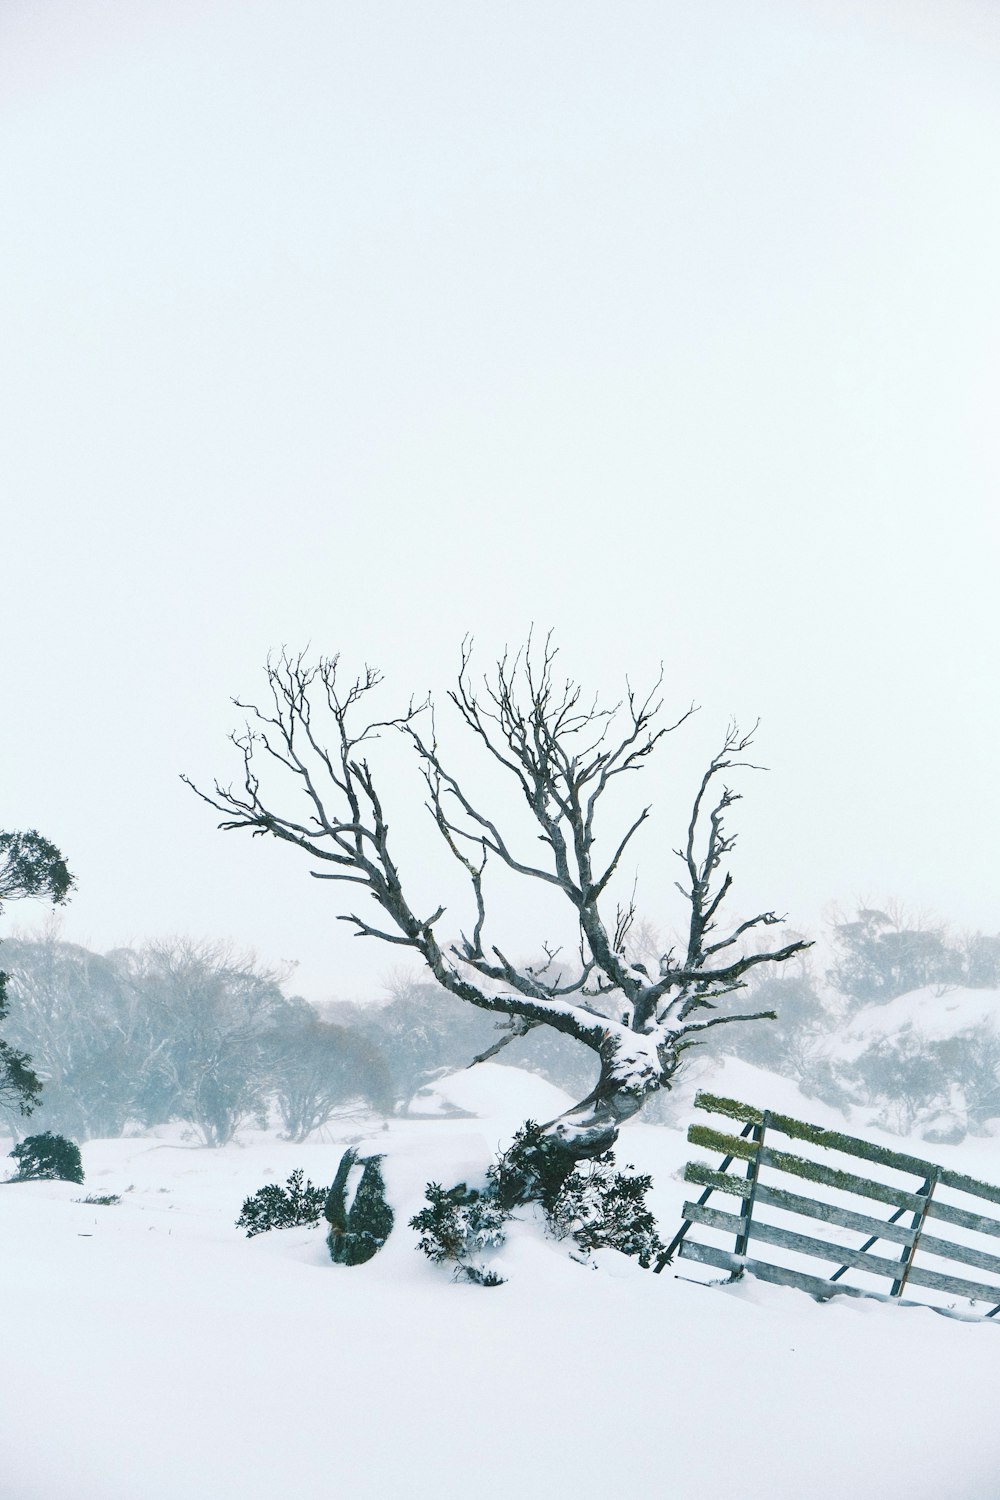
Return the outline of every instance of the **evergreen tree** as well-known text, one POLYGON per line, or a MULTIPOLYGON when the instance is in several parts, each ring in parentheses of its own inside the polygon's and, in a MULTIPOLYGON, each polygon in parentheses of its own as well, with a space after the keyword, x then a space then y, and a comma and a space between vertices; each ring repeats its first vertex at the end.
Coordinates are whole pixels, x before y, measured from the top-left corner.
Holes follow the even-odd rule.
MULTIPOLYGON (((65 860, 58 848, 34 829, 23 832, 0 831, 0 913, 6 900, 44 898, 57 905, 66 901, 74 883, 65 860)), ((0 1106, 27 1115, 31 1113, 41 1092, 41 1081, 33 1069, 28 1054, 0 1039, 0 1106)), ((6 1018, 9 1008, 7 996, 7 975, 0 971, 0 1023, 6 1018)))
POLYGON ((9 1153, 19 1163, 15 1181, 37 1180, 61 1180, 76 1183, 83 1183, 84 1177, 79 1147, 65 1137, 47 1132, 27 1137, 9 1153))

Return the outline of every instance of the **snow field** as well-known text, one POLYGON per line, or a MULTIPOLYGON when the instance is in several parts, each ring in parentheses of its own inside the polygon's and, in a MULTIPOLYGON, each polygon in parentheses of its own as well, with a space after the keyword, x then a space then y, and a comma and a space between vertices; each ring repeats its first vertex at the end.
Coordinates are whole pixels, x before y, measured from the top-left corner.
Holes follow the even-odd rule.
MULTIPOLYGON (((0 1409, 0 1496, 5 1500, 260 1500, 343 1492, 358 1500, 558 1500, 575 1495, 644 1493, 676 1500, 839 1500, 848 1494, 907 1495, 908 1500, 994 1500, 1000 1492, 1000 1438, 994 1416, 1000 1328, 943 1319, 928 1311, 845 1299, 820 1306, 798 1292, 749 1282, 729 1289, 694 1284, 685 1262, 657 1277, 611 1251, 586 1268, 527 1222, 515 1226, 499 1262, 508 1282, 496 1290, 459 1285, 417 1253, 406 1220, 421 1205, 426 1181, 475 1180, 521 1120, 558 1101, 558 1091, 512 1069, 487 1065, 436 1085, 426 1118, 400 1118, 364 1137, 361 1148, 381 1150, 397 1225, 383 1253, 361 1268, 334 1267, 320 1228, 278 1231, 247 1241, 233 1224, 245 1195, 301 1166, 316 1184, 331 1180, 344 1142, 289 1144, 257 1131, 215 1152, 186 1144, 178 1130, 84 1145, 85 1184, 35 1183, 0 1188, 0 1263, 7 1292, 2 1319, 5 1379, 0 1409), (74 1200, 111 1191, 123 1194, 117 1206, 95 1208, 74 1200), (448 1118, 439 1112, 450 1103, 480 1118, 448 1118)), ((682 1130, 633 1124, 623 1135, 618 1158, 654 1175, 654 1201, 665 1237, 679 1224, 687 1146, 682 1130)), ((711 1080, 713 1088, 820 1122, 845 1123, 780 1080, 731 1063, 711 1080)), ((947 1159, 988 1177, 995 1141, 958 1147, 947 1159)))

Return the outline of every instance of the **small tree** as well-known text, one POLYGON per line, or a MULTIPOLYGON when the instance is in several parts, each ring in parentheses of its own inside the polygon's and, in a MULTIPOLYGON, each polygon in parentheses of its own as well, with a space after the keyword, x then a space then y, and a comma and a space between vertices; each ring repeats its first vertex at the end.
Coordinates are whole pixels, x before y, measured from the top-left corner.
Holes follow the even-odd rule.
POLYGON ((133 982, 127 951, 105 956, 59 940, 56 929, 52 928, 40 936, 9 940, 4 949, 10 996, 15 1003, 10 1038, 29 1052, 45 1080, 42 1114, 47 1127, 79 1139, 120 1135, 129 1119, 141 1117, 137 1100, 147 1066, 155 1058, 157 1042, 150 1034, 142 990, 133 982))
POLYGON ((947 944, 945 925, 910 919, 899 908, 887 911, 861 907, 853 920, 836 922, 833 927, 833 938, 837 951, 836 961, 827 974, 828 981, 848 999, 853 1008, 887 1002, 909 991, 931 984, 961 984, 964 978, 963 954, 947 944))
POLYGON ((263 1116, 273 1080, 271 1058, 275 1040, 292 1007, 280 990, 277 975, 258 967, 251 958, 236 956, 224 945, 178 941, 147 945, 133 957, 133 976, 144 992, 149 1027, 160 1042, 146 1069, 143 1095, 152 1115, 189 1121, 207 1146, 224 1146, 247 1117, 263 1116))
MULTIPOLYGON (((0 831, 0 913, 5 901, 29 898, 47 899, 57 906, 66 900, 75 882, 59 849, 35 830, 24 832, 0 831)), ((31 1113, 41 1092, 41 1082, 31 1065, 29 1055, 0 1039, 0 1107, 27 1115, 31 1113)), ((8 1014, 7 975, 0 971, 0 1023, 8 1014)))
MULTIPOLYGON (((761 965, 784 962, 809 945, 798 939, 780 948, 741 953, 740 940, 782 921, 770 910, 718 930, 733 876, 721 871, 735 843, 724 822, 738 796, 722 779, 744 761, 752 737, 731 726, 700 780, 680 856, 688 914, 684 948, 661 953, 654 971, 628 958, 628 933, 636 912, 631 901, 608 910, 610 888, 627 849, 650 814, 647 806, 617 831, 599 858, 596 827, 603 797, 619 778, 640 770, 665 737, 689 717, 660 725, 659 685, 643 699, 630 688, 617 709, 588 706, 577 683, 556 681, 551 638, 540 651, 529 642, 513 659, 506 654, 480 689, 470 679, 470 649, 464 645, 456 686, 448 696, 466 730, 522 796, 539 858, 523 850, 455 777, 439 748, 434 718, 423 728, 425 703, 383 720, 366 712, 381 675, 371 668, 348 685, 341 682, 336 656, 311 663, 284 653, 267 664, 267 707, 235 701, 249 716, 246 731, 232 736, 244 762, 241 788, 215 783, 213 794, 191 788, 224 817, 221 828, 277 837, 319 864, 313 876, 362 888, 380 910, 382 926, 352 911, 341 915, 358 933, 413 951, 441 986, 468 1004, 508 1018, 510 1039, 548 1025, 593 1051, 600 1067, 597 1082, 585 1099, 542 1128, 547 1145, 558 1146, 566 1175, 579 1160, 600 1156, 614 1144, 620 1128, 656 1090, 669 1086, 684 1052, 712 1026, 749 1017, 717 1012, 720 1001, 745 987, 747 974, 761 965), (426 913, 416 906, 390 847, 388 811, 364 747, 384 732, 398 732, 415 751, 426 788, 427 806, 443 845, 464 873, 472 920, 455 942, 442 937, 443 905, 426 913), (486 870, 494 864, 563 899, 571 914, 579 950, 574 964, 562 963, 552 947, 541 965, 516 964, 493 937, 487 914, 486 870), (278 769, 298 788, 298 805, 281 805, 261 785, 264 768, 278 769)), ((537 1181, 528 1164, 519 1190, 525 1201, 537 1196, 537 1181)))
POLYGON ((9 1153, 19 1163, 15 1181, 39 1180, 60 1180, 81 1184, 84 1180, 80 1148, 72 1141, 63 1136, 46 1131, 42 1134, 28 1136, 9 1153))
POLYGON ((384 1112, 391 1110, 391 1088, 385 1063, 373 1045, 349 1029, 318 1019, 305 1005, 301 1013, 295 1012, 277 1031, 268 1055, 276 1099, 287 1139, 300 1142, 325 1125, 335 1113, 360 1105, 384 1112))

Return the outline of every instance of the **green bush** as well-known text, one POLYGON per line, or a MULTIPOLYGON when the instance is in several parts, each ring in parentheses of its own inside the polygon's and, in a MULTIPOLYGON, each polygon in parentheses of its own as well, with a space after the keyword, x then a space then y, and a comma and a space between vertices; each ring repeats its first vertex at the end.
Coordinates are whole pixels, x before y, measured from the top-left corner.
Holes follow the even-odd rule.
POLYGON ((27 1137, 8 1154, 18 1162, 18 1170, 13 1181, 40 1180, 61 1180, 81 1184, 84 1180, 80 1149, 75 1143, 63 1136, 47 1132, 27 1137))
POLYGON ((515 1135, 511 1145, 488 1170, 487 1179, 491 1193, 508 1209, 526 1202, 539 1202, 547 1214, 552 1208, 576 1164, 574 1158, 558 1140, 546 1134, 536 1122, 529 1120, 515 1135))
POLYGON ((500 1285, 501 1277, 477 1264, 474 1258, 489 1249, 499 1248, 505 1241, 504 1225, 510 1215, 489 1192, 481 1193, 461 1183, 447 1191, 434 1182, 425 1189, 429 1205, 412 1218, 409 1225, 419 1232, 418 1248, 435 1263, 454 1262, 456 1275, 482 1285, 500 1285))
POLYGON ((236 1226, 245 1229, 248 1238, 264 1232, 280 1228, 319 1225, 328 1189, 315 1187, 309 1180, 303 1181, 303 1171, 298 1169, 291 1173, 284 1188, 276 1184, 268 1184, 244 1201, 236 1226))
POLYGON ((559 1240, 570 1238, 584 1255, 601 1248, 612 1248, 636 1257, 645 1269, 664 1248, 645 1198, 653 1183, 649 1174, 634 1175, 634 1168, 617 1171, 612 1151, 588 1161, 573 1163, 564 1148, 530 1120, 516 1135, 510 1148, 488 1169, 483 1190, 469 1189, 464 1182, 448 1190, 433 1182, 426 1189, 428 1205, 409 1222, 419 1233, 418 1248, 435 1263, 454 1262, 456 1275, 483 1285, 500 1285, 502 1278, 477 1263, 476 1257, 505 1243, 505 1226, 519 1202, 538 1202, 549 1233, 559 1240))
POLYGON ((344 1154, 325 1203, 324 1213, 330 1225, 327 1241, 332 1260, 337 1264, 354 1265, 366 1263, 380 1250, 391 1232, 394 1222, 393 1212, 387 1201, 379 1154, 363 1160, 363 1173, 351 1206, 347 1209, 346 1196, 347 1182, 351 1169, 360 1162, 357 1153, 350 1147, 344 1154))
POLYGON ((648 1174, 632 1175, 634 1168, 616 1171, 614 1153, 609 1151, 591 1161, 579 1164, 569 1176, 546 1214, 546 1220, 551 1233, 558 1239, 570 1237, 584 1254, 600 1248, 611 1248, 636 1258, 645 1269, 665 1247, 658 1234, 655 1219, 645 1200, 653 1181, 648 1174))

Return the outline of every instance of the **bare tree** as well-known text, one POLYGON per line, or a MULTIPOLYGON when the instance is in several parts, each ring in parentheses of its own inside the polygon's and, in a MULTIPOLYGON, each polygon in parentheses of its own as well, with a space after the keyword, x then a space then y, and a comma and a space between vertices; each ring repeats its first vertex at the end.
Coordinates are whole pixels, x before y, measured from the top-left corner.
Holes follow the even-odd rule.
POLYGON ((244 760, 241 788, 216 784, 210 795, 183 777, 206 803, 225 815, 220 828, 268 835, 294 845, 322 866, 312 875, 362 888, 381 910, 380 926, 354 911, 340 915, 358 934, 413 949, 443 988, 470 1004, 509 1018, 498 1047, 542 1024, 574 1038, 598 1055, 599 1080, 585 1099, 545 1126, 546 1143, 563 1150, 567 1166, 611 1148, 621 1125, 674 1076, 683 1052, 716 1025, 755 1017, 717 1012, 720 1000, 745 987, 745 975, 760 965, 782 963, 809 945, 798 939, 779 948, 746 952, 741 942, 782 920, 770 910, 720 930, 721 912, 733 878, 723 867, 736 842, 723 821, 738 795, 724 783, 725 774, 743 764, 752 736, 731 725, 696 791, 681 858, 688 915, 684 950, 663 952, 654 967, 629 959, 628 934, 635 917, 634 898, 608 912, 611 883, 651 808, 644 807, 598 859, 596 825, 601 800, 617 778, 639 771, 663 739, 690 717, 691 708, 673 723, 661 723, 660 683, 643 699, 632 690, 611 710, 584 701, 579 684, 556 680, 552 637, 504 657, 479 688, 471 680, 469 643, 464 643, 456 686, 447 696, 481 749, 512 778, 528 809, 528 822, 544 852, 539 860, 521 853, 512 836, 478 805, 444 763, 429 702, 411 703, 401 715, 379 721, 365 712, 382 675, 373 668, 342 686, 336 657, 314 661, 284 652, 266 665, 269 701, 264 707, 233 700, 248 716, 246 729, 232 737, 244 760), (387 812, 364 746, 390 730, 404 736, 415 750, 427 789, 427 806, 444 845, 464 871, 474 920, 453 942, 441 936, 443 905, 426 914, 414 908, 390 849, 387 812), (486 866, 496 864, 568 901, 579 950, 570 966, 550 947, 542 964, 520 965, 487 936, 486 866), (280 812, 260 781, 261 770, 279 768, 298 787, 299 805, 280 812))
POLYGON ((78 1140, 120 1135, 133 1114, 137 1080, 155 1045, 148 1031, 142 994, 121 962, 60 940, 58 924, 51 923, 39 936, 9 939, 4 947, 10 994, 14 1002, 10 1038, 27 1049, 45 1085, 41 1105, 41 1125, 78 1140))
POLYGON ((192 1125, 206 1146, 225 1146, 245 1119, 266 1114, 266 1101, 273 1082, 274 1059, 282 1028, 296 1008, 281 992, 278 974, 258 966, 252 955, 237 955, 225 945, 176 939, 147 945, 131 957, 130 972, 141 990, 147 1016, 147 1030, 156 1043, 139 1078, 140 1100, 153 1118, 180 1118, 192 1125))
POLYGON ((367 1110, 391 1111, 391 1086, 385 1061, 372 1043, 348 1028, 320 1019, 304 1004, 285 1021, 271 1046, 270 1062, 277 1104, 287 1140, 301 1142, 328 1123, 332 1117, 367 1110))

